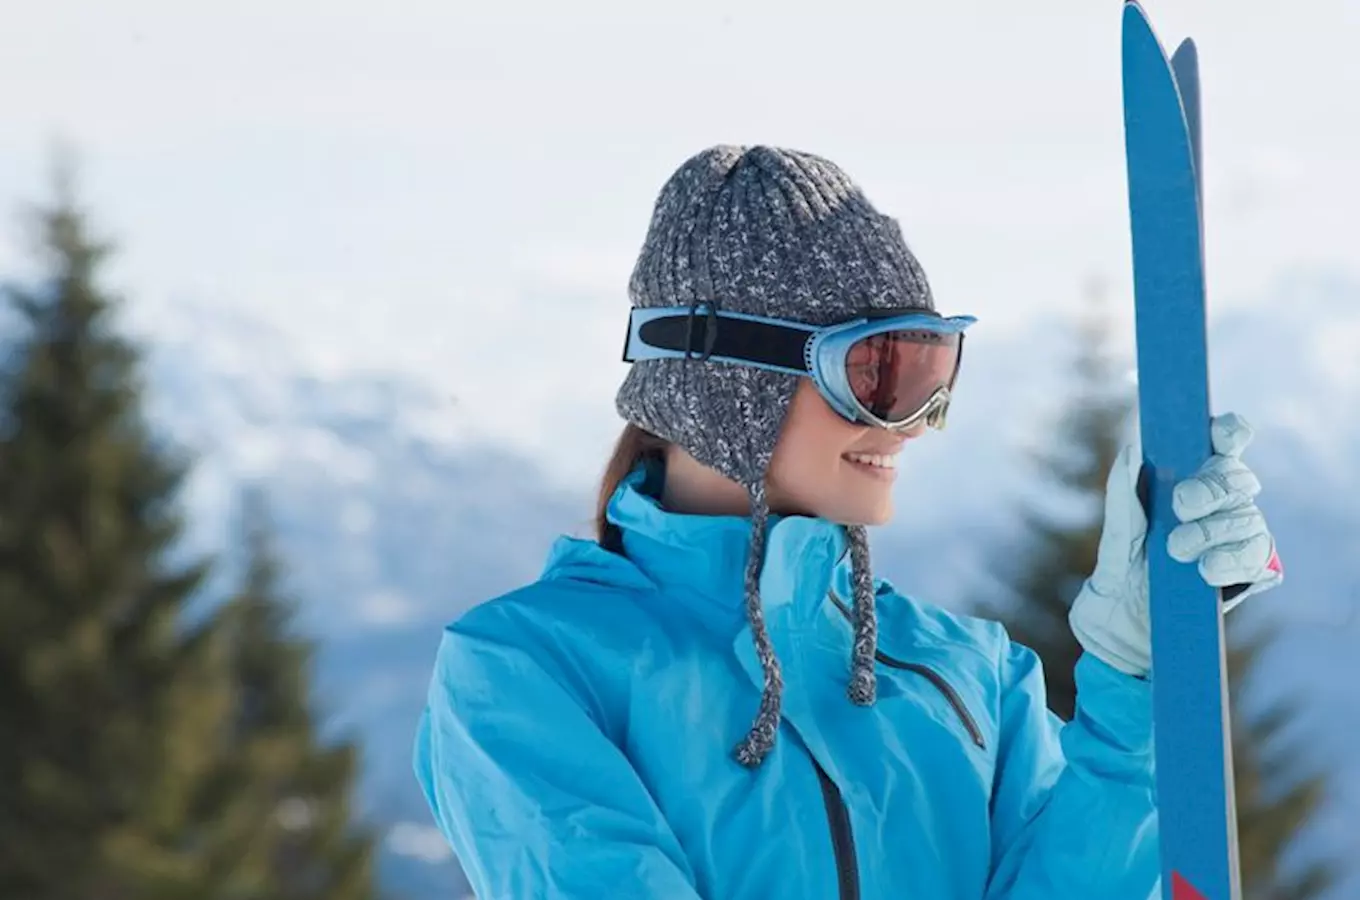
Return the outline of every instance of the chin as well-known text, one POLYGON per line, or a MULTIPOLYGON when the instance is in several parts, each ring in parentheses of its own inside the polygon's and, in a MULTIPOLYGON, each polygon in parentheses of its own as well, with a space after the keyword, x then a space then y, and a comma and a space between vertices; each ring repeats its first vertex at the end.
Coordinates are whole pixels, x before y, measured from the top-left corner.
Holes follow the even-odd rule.
POLYGON ((843 510, 842 515, 835 517, 838 523, 847 526, 865 526, 869 527, 885 525, 892 520, 894 510, 890 499, 881 503, 863 507, 857 509, 843 510))
POLYGON ((893 511, 890 505, 872 515, 864 517, 863 520, 857 523, 866 526, 882 526, 888 524, 891 520, 893 516, 893 511))

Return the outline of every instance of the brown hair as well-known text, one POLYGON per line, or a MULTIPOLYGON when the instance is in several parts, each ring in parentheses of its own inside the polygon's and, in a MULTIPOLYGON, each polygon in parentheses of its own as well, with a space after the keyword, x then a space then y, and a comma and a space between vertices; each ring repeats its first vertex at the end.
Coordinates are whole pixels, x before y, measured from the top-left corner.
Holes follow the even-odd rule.
POLYGON ((616 529, 608 522, 607 511, 610 500, 622 482, 639 463, 645 460, 661 460, 668 445, 665 440, 631 423, 627 423, 619 436, 601 479, 597 499, 594 526, 596 540, 608 547, 617 542, 616 529))

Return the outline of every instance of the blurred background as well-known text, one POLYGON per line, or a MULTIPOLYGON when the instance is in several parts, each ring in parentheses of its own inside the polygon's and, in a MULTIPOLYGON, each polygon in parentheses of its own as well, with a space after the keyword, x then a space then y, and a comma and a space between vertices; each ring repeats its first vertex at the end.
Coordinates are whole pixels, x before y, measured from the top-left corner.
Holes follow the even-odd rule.
MULTIPOLYGON (((118 897, 462 898, 467 887, 410 774, 411 739, 441 627, 470 606, 535 577, 553 536, 587 528, 592 489, 619 424, 613 411, 630 271, 660 185, 687 156, 715 143, 786 145, 830 157, 901 223, 944 311, 978 315, 949 430, 913 447, 898 487, 899 521, 875 535, 879 572, 929 602, 1001 617, 1045 655, 1056 710, 1070 709, 1071 642, 1062 617, 1093 556, 1105 469, 1131 424, 1132 295, 1121 112, 1118 3, 687 2, 683 4, 239 1, 229 5, 142 0, 29 4, 0 0, 0 282, 5 288, 0 424, 0 898, 118 897)), ((1165 43, 1193 34, 1201 46, 1213 405, 1245 414, 1259 430, 1250 454, 1289 580, 1232 615, 1239 797, 1248 898, 1360 898, 1360 263, 1354 219, 1360 204, 1360 5, 1352 0, 1146 2, 1165 43)))

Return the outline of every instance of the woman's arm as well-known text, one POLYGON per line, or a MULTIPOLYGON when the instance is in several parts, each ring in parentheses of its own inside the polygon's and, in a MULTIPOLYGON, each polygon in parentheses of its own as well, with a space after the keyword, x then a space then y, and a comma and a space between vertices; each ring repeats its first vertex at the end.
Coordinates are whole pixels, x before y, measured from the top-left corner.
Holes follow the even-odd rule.
POLYGON ((1076 665, 1077 707, 1073 721, 1065 724, 1048 710, 1040 658, 1029 648, 1007 641, 1001 662, 1001 739, 992 800, 993 868, 986 900, 1088 900, 1095 897, 1134 900, 1156 897, 1160 889, 1157 815, 1155 810, 1151 698, 1151 683, 1119 672, 1088 653, 1076 665))
POLYGON ((469 616, 445 632, 416 741, 415 770, 438 825, 449 840, 478 898, 581 898, 624 897, 699 900, 692 872, 673 833, 623 753, 607 738, 582 701, 555 672, 551 650, 535 651, 520 631, 510 643, 492 620, 469 616))

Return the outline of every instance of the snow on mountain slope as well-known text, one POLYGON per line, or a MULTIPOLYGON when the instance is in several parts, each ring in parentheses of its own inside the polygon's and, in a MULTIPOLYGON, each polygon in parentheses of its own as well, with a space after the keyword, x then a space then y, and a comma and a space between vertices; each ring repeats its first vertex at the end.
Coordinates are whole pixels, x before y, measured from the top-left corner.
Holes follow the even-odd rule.
MULTIPOLYGON (((407 886, 412 898, 440 896, 462 883, 409 776, 410 739, 441 625, 471 605, 535 576, 555 535, 585 530, 590 514, 590 483, 561 487, 540 456, 478 441, 476 425, 451 398, 417 381, 300 356, 287 334, 224 310, 184 303, 132 318, 149 343, 153 416, 201 457, 188 494, 198 543, 222 547, 236 488, 254 480, 269 488, 297 589, 306 602, 301 625, 321 639, 321 699, 337 728, 356 729, 366 740, 365 796, 372 815, 392 826, 383 868, 391 884, 407 886)), ((1315 761, 1340 765, 1333 802, 1311 845, 1342 853, 1360 828, 1360 737, 1337 724, 1356 721, 1360 705, 1360 668, 1353 650, 1360 635, 1360 515, 1353 506, 1360 483, 1360 363, 1360 285, 1314 274, 1288 278, 1211 325, 1215 408, 1240 410, 1259 427, 1249 458, 1267 487, 1260 501, 1274 525, 1289 574, 1287 584, 1250 614, 1280 635, 1253 698, 1299 695, 1309 707, 1304 726, 1315 761)), ((1063 331, 1038 321, 1027 334, 990 334, 981 323, 970 343, 964 378, 948 431, 912 446, 898 487, 898 521, 875 536, 876 565, 906 591, 955 607, 985 583, 981 574, 1011 528, 1010 508, 1032 488, 1015 446, 1040 440, 1062 397, 1067 345, 1063 331)), ((563 453, 608 444, 608 431, 559 434, 563 453)))

